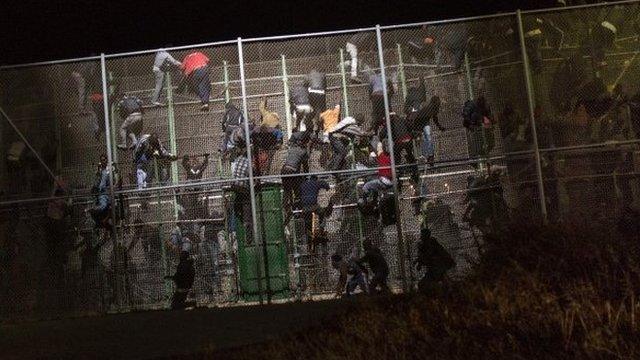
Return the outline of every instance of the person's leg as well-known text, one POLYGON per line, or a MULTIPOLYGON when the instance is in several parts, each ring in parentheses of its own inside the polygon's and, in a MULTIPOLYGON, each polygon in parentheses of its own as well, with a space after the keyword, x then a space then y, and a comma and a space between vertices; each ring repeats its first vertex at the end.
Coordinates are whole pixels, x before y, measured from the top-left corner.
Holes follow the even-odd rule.
POLYGON ((123 122, 119 128, 120 144, 117 145, 117 147, 124 148, 126 148, 127 144, 127 138, 128 130, 130 126, 131 122, 131 115, 129 115, 123 122))
POLYGON ((155 79, 155 85, 154 92, 152 98, 152 103, 155 104, 159 103, 160 94, 162 90, 164 85, 165 74, 163 71, 157 70, 159 71, 154 71, 155 79))
POLYGON ((350 68, 350 76, 353 78, 357 77, 358 73, 357 71, 358 61, 358 50, 355 44, 354 44, 347 42, 346 46, 346 50, 348 54, 349 54, 351 59, 350 68))
POLYGON ((147 181, 147 174, 143 168, 142 167, 138 167, 136 171, 137 187, 138 189, 142 189, 146 188, 147 184, 146 179, 147 181))
POLYGON ((210 98, 211 85, 209 80, 209 76, 207 67, 194 70, 194 74, 197 78, 197 92, 202 104, 205 105, 209 104, 210 98))
POLYGON ((78 108, 80 112, 85 112, 87 107, 86 84, 86 80, 78 73, 74 72, 73 75, 74 80, 76 83, 78 95, 78 108))
POLYGON ((433 158, 434 156, 435 150, 432 138, 432 130, 431 125, 426 125, 423 129, 422 155, 427 159, 433 158))

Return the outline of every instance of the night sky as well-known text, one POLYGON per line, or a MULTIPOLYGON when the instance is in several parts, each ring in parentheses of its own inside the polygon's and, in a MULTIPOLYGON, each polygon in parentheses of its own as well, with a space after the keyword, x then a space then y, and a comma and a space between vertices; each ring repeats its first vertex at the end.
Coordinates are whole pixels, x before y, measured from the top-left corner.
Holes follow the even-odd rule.
POLYGON ((18 1, 3 1, 0 7, 0 64, 22 63, 88 56, 93 54, 122 52, 233 39, 239 37, 253 37, 366 27, 378 24, 385 25, 479 15, 511 10, 554 6, 555 0, 492 1, 488 0, 463 1, 459 0, 367 1, 289 1, 265 0, 260 3, 256 1, 223 1, 217 0, 201 1, 175 0, 171 2, 131 0, 127 2, 114 0, 56 1, 45 1, 22 0, 18 1))

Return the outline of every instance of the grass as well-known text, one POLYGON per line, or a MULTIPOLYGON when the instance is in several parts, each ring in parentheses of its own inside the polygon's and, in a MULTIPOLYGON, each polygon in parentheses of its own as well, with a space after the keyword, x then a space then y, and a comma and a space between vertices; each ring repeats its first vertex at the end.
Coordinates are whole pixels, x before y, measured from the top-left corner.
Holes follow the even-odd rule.
POLYGON ((545 227, 523 224, 512 226, 501 235, 489 238, 484 253, 472 276, 460 282, 444 284, 428 295, 415 294, 361 299, 351 305, 345 315, 325 321, 319 326, 266 343, 217 353, 213 350, 202 357, 249 359, 269 358, 280 359, 389 359, 438 358, 470 359, 481 358, 640 358, 640 332, 638 328, 640 277, 639 241, 637 235, 619 235, 610 225, 584 224, 545 227))

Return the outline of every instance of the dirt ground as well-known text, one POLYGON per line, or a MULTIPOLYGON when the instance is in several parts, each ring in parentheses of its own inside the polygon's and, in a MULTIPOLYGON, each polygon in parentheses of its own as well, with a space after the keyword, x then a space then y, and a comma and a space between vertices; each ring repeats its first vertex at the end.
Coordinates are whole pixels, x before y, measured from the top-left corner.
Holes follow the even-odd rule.
POLYGON ((164 357, 214 351, 263 342, 280 335, 309 327, 336 316, 345 308, 344 300, 310 302, 208 309, 196 309, 189 311, 152 311, 84 318, 55 320, 29 323, 0 325, 0 359, 51 358, 84 358, 99 359, 103 358, 134 359, 164 357))

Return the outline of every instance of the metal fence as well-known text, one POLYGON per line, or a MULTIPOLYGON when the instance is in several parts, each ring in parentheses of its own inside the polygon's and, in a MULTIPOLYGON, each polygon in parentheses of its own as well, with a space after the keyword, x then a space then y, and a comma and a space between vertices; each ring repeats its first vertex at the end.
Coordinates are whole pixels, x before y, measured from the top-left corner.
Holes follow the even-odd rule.
POLYGON ((191 296, 201 307, 321 298, 335 294, 338 274, 329 257, 360 258, 366 242, 380 249, 389 265, 389 286, 397 291, 413 289, 423 274, 415 269, 421 227, 427 226, 457 261, 449 277, 462 278, 475 266, 486 234, 510 217, 540 221, 604 221, 632 211, 640 195, 636 175, 640 118, 639 3, 631 1, 602 5, 569 7, 456 20, 257 39, 247 39, 167 49, 175 65, 157 50, 0 68, 0 182, 0 320, 10 321, 166 308, 178 286, 164 277, 175 273, 185 250, 196 268, 191 296), (247 119, 235 124, 234 113, 247 119), (321 186, 316 204, 313 194, 321 186))

